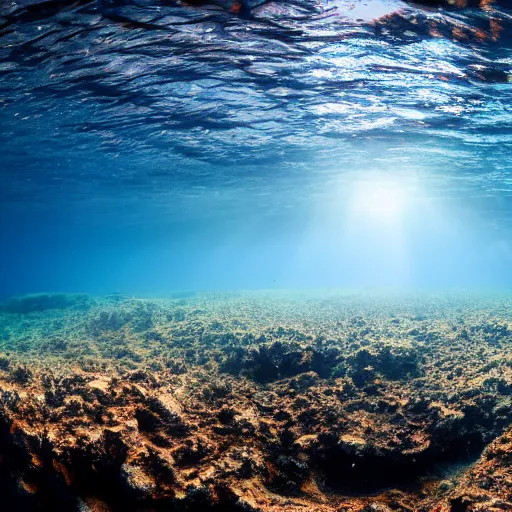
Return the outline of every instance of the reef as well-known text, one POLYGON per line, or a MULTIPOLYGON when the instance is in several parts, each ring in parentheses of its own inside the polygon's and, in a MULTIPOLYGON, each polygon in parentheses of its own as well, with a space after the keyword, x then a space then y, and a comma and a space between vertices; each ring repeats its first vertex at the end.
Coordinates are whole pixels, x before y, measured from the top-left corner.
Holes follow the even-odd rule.
POLYGON ((445 295, 381 295, 369 293, 316 293, 302 294, 273 293, 183 294, 166 299, 148 300, 115 295, 102 298, 54 296, 20 297, 6 302, 0 311, 0 490, 9 510, 132 511, 201 511, 372 512, 405 511, 459 512, 512 510, 512 298, 445 295))

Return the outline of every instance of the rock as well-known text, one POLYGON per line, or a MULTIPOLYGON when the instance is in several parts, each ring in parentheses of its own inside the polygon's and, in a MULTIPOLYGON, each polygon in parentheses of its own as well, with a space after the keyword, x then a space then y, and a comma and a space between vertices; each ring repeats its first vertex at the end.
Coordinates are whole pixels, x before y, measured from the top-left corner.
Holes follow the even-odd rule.
POLYGON ((393 509, 388 506, 388 505, 381 503, 375 502, 365 506, 362 512, 393 512, 393 509))
POLYGON ((52 309, 85 308, 93 304, 93 300, 86 295, 68 294, 31 294, 11 298, 2 305, 0 308, 9 313, 26 314, 36 312, 41 312, 52 309))
POLYGON ((152 410, 160 415, 164 419, 174 419, 176 415, 180 415, 183 411, 181 405, 171 393, 162 393, 152 397, 148 398, 147 402, 152 410))
POLYGON ((110 383, 110 379, 106 378, 99 378, 101 379, 96 379, 87 383, 87 387, 96 391, 100 393, 100 394, 104 394, 107 393, 110 383))
POLYGON ((367 447, 367 443, 364 439, 348 434, 341 436, 338 443, 341 450, 345 453, 350 455, 363 456, 364 452, 367 447))
POLYGON ((149 496, 154 490, 156 486, 152 478, 145 472, 140 467, 126 463, 121 465, 121 471, 120 476, 122 481, 130 493, 137 497, 149 496))

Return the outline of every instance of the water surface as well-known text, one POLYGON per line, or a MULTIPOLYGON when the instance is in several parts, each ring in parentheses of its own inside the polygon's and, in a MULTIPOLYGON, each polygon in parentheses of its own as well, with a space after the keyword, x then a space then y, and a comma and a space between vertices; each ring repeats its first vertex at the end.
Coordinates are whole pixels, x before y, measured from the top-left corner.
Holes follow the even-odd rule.
POLYGON ((5 1, 0 9, 0 93, 2 294, 30 291, 60 291, 161 293, 170 289, 327 286, 506 286, 510 284, 511 138, 512 13, 505 3, 483 2, 485 8, 447 9, 389 0, 324 2, 305 0, 256 4, 238 15, 230 12, 230 4, 185 5, 169 1, 51 1, 5 1))

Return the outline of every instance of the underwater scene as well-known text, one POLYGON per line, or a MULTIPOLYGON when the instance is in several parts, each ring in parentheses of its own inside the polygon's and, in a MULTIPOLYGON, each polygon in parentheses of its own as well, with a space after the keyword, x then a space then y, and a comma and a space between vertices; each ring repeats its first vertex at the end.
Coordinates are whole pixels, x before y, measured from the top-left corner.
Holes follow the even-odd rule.
POLYGON ((512 0, 0 0, 0 512, 500 512, 512 509, 512 0))

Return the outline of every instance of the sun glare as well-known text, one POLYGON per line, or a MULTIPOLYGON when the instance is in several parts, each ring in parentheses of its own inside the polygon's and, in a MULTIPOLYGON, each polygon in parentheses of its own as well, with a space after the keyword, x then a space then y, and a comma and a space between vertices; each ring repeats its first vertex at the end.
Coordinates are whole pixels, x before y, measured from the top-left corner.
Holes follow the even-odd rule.
POLYGON ((391 181, 377 180, 365 180, 355 184, 352 197, 352 204, 353 212, 362 217, 368 217, 385 220, 392 220, 402 216, 407 206, 407 190, 399 183, 391 181))

